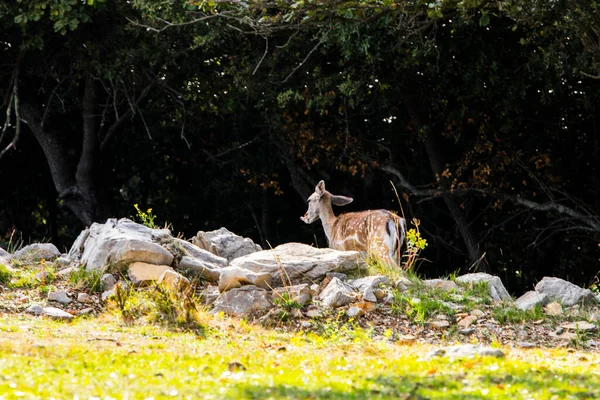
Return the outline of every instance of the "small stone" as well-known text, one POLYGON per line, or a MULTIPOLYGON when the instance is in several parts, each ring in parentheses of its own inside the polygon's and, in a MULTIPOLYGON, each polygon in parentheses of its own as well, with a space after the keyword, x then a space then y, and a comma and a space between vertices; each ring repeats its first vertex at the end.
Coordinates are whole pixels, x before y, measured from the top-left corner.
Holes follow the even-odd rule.
POLYGON ((337 278, 343 281, 347 280, 347 274, 338 272, 327 272, 326 275, 326 277, 333 279, 333 278, 337 278))
POLYGON ((561 305, 557 302, 554 302, 547 304, 544 308, 546 314, 552 316, 559 316, 563 314, 563 310, 561 305))
POLYGON ((24 311, 30 314, 37 315, 41 315, 43 310, 43 307, 39 305, 31 305, 24 311))
POLYGON ((68 304, 72 302, 72 301, 69 297, 65 291, 56 291, 54 292, 49 292, 48 295, 48 300, 50 301, 54 301, 58 302, 62 304, 68 304))
POLYGON ((477 318, 477 317, 473 315, 470 315, 460 320, 457 325, 462 328, 467 328, 475 322, 476 322, 477 318))
POLYGON ((101 299, 103 302, 107 300, 115 294, 115 290, 113 289, 105 291, 104 291, 101 296, 101 299))
POLYGON ((322 318, 324 314, 323 311, 324 310, 316 309, 311 309, 307 311, 306 311, 305 315, 309 318, 322 318))
POLYGON ((61 270, 56 273, 59 277, 66 277, 76 270, 76 267, 68 267, 61 270))
POLYGON ((364 315, 365 313, 365 311, 361 308, 353 306, 346 310, 346 315, 350 318, 356 318, 364 315))
POLYGON ((187 278, 177 272, 169 270, 165 270, 160 276, 157 282, 158 284, 162 284, 168 287, 170 290, 177 291, 183 290, 189 286, 190 282, 187 278))
POLYGON ((428 280, 424 280, 423 282, 426 286, 448 292, 453 291, 458 291, 458 287, 456 283, 455 282, 450 280, 435 279, 432 279, 428 280))
POLYGON ((405 292, 414 284, 408 278, 402 277, 395 281, 394 286, 399 292, 405 292))
POLYGON ((532 348, 536 347, 536 344, 532 342, 525 341, 521 341, 517 343, 517 347, 518 346, 522 348, 532 348))
POLYGON ((303 315, 301 310, 297 308, 293 308, 290 312, 292 318, 297 319, 303 318, 303 315))
POLYGON ((86 315, 91 313, 94 312, 94 309, 90 307, 89 307, 78 311, 77 312, 76 314, 79 315, 86 315))
POLYGON ((304 329, 308 329, 312 328, 313 324, 311 322, 307 321, 302 321, 301 323, 301 327, 304 329))
POLYGON ((159 279, 163 272, 167 270, 174 271, 170 266, 164 265, 159 265, 151 264, 143 262, 135 262, 130 264, 128 268, 128 276, 130 280, 134 286, 139 286, 146 285, 159 279))
POLYGON ((470 314, 479 318, 484 317, 486 313, 478 309, 475 309, 471 311, 470 314))
POLYGON ((206 305, 210 305, 212 304, 219 298, 220 294, 218 287, 216 286, 209 285, 208 287, 201 292, 201 298, 204 304, 206 305))
POLYGON ((592 322, 598 322, 600 319, 600 313, 596 312, 593 312, 588 318, 589 321, 592 322))
POLYGON ((37 273, 36 272, 35 277, 37 281, 41 282, 45 281, 48 277, 48 273, 45 271, 41 271, 37 273))
POLYGON ((561 327, 565 329, 584 331, 593 331, 597 330, 597 326, 586 321, 577 321, 579 322, 574 322, 562 325, 561 327))
POLYGON ((538 305, 546 305, 549 301, 548 297, 545 293, 541 293, 536 291, 528 291, 516 300, 515 304, 517 308, 524 311, 532 309, 538 305))
POLYGON ((475 331, 475 329, 471 328, 467 328, 465 329, 461 329, 459 330, 459 334, 463 335, 468 336, 474 333, 475 331))
POLYGON ((114 289, 113 288, 117 282, 117 280, 114 275, 107 273, 102 275, 101 280, 104 290, 108 291, 112 289, 114 289))
POLYGON ((90 301, 90 297, 89 294, 85 293, 78 293, 77 301, 81 303, 86 303, 90 301))
POLYGON ((42 309, 42 314, 55 319, 70 320, 71 320, 75 317, 73 315, 62 310, 54 307, 46 307, 42 309))
POLYGON ((412 335, 399 335, 397 338, 396 343, 402 345, 407 345, 412 344, 416 341, 416 337, 412 335))
POLYGON ((66 255, 62 255, 59 257, 55 259, 57 260, 53 261, 58 265, 64 267, 69 266, 71 262, 70 258, 66 255))
POLYGON ((438 320, 431 322, 431 324, 434 328, 439 329, 444 329, 450 326, 450 324, 448 321, 444 320, 438 320))
POLYGON ((458 345, 436 350, 430 353, 426 358, 430 358, 438 356, 442 356, 456 358, 470 358, 476 356, 483 356, 496 357, 500 358, 506 356, 502 350, 490 347, 470 344, 464 344, 462 345, 458 345))
POLYGON ((29 300, 30 299, 26 296, 21 296, 15 300, 17 301, 15 302, 22 303, 27 303, 29 300))
POLYGON ((317 284, 312 284, 310 287, 311 293, 313 297, 315 297, 319 294, 320 290, 320 286, 317 284))

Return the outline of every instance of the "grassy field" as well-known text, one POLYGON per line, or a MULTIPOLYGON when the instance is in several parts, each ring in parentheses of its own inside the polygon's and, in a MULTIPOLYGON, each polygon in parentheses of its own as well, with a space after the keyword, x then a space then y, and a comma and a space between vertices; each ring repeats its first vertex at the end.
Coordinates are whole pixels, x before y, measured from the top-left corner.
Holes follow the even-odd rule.
POLYGON ((503 348, 506 358, 479 358, 456 360, 441 358, 426 359, 426 355, 437 347, 420 344, 403 345, 385 340, 373 340, 368 330, 333 324, 321 335, 266 330, 236 319, 206 316, 205 329, 191 332, 150 324, 129 325, 119 322, 112 313, 95 318, 84 318, 67 323, 22 315, 6 314, 0 317, 0 399, 70 399, 249 398, 351 398, 358 399, 389 398, 412 399, 600 399, 600 354, 565 349, 545 350, 503 348))

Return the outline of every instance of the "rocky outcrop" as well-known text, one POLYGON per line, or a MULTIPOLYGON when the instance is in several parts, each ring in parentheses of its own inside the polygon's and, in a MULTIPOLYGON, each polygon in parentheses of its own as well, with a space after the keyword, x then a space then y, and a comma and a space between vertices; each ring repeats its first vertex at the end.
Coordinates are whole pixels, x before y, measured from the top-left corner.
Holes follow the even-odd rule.
POLYGON ((130 264, 128 268, 128 277, 134 286, 142 286, 159 280, 162 274, 166 271, 176 272, 172 268, 166 265, 158 265, 150 264, 142 262, 135 262, 130 264))
POLYGON ((538 305, 542 306, 548 303, 549 299, 546 294, 535 291, 528 291, 523 295, 516 300, 515 303, 516 307, 523 311, 532 309, 538 305))
POLYGON ((179 262, 177 268, 181 270, 185 270, 190 271, 200 276, 209 282, 215 283, 219 281, 221 270, 220 264, 214 264, 199 258, 197 258, 190 256, 183 256, 179 262))
POLYGON ((384 286, 389 286, 390 282, 388 278, 384 276, 368 276, 348 282, 348 284, 359 291, 362 296, 363 300, 371 302, 376 302, 383 297, 383 290, 380 288, 384 286))
POLYGON ((271 275, 268 273, 258 273, 238 267, 228 267, 221 270, 218 282, 218 287, 220 292, 224 292, 231 289, 238 288, 245 285, 254 285, 266 289, 271 289, 271 275))
POLYGON ((272 278, 271 282, 273 287, 278 287, 291 284, 310 283, 323 279, 328 272, 339 272, 355 270, 365 265, 358 251, 340 251, 327 248, 319 249, 301 243, 287 243, 270 250, 265 250, 234 259, 230 264, 231 267, 237 267, 256 272, 268 272, 272 278))
POLYGON ((323 291, 319 294, 321 302, 324 306, 334 308, 344 306, 350 304, 358 299, 358 292, 354 288, 336 277, 334 277, 323 291))
POLYGON ((162 239, 170 237, 170 231, 166 229, 152 229, 134 222, 128 219, 109 219, 103 224, 95 223, 89 228, 83 231, 76 240, 69 252, 69 258, 74 262, 85 265, 87 270, 103 269, 112 264, 129 263, 138 261, 158 265, 171 265, 174 259, 174 255, 157 243, 162 239))
POLYGON ((593 292, 587 289, 583 289, 576 285, 559 278, 549 277, 544 277, 535 287, 536 291, 545 294, 550 301, 555 301, 560 302, 563 306, 567 307, 579 304, 593 304, 597 302, 593 292))
POLYGON ((230 261, 236 258, 244 256, 262 250, 260 246, 254 243, 251 239, 242 237, 235 234, 224 228, 207 232, 201 231, 192 239, 193 244, 216 255, 224 258, 230 261))

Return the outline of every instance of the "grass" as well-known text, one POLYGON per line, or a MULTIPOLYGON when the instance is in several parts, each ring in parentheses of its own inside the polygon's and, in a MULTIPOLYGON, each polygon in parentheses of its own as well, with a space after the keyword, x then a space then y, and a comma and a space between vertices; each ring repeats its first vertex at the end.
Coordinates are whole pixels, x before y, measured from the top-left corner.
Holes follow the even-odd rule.
POLYGON ((104 273, 104 270, 93 270, 89 271, 84 267, 78 267, 71 272, 68 277, 69 281, 75 289, 80 290, 85 290, 91 293, 100 293, 104 290, 104 286, 101 279, 104 273))
POLYGON ((503 398, 518 399, 591 399, 600 397, 600 376, 596 368, 600 355, 562 350, 505 350, 508 357, 453 360, 441 358, 427 359, 423 357, 433 348, 427 345, 399 345, 386 341, 372 341, 364 331, 350 327, 326 337, 302 333, 282 333, 257 327, 235 319, 213 317, 207 336, 145 324, 127 325, 116 323, 108 315, 100 319, 79 319, 70 324, 54 322, 46 319, 22 316, 2 316, 0 322, 0 397, 5 398, 126 398, 136 399, 189 398, 332 398, 471 399, 503 398))
POLYGON ((11 289, 25 289, 38 288, 43 289, 56 280, 55 268, 51 265, 45 265, 43 267, 34 265, 21 266, 13 272, 10 280, 7 286, 11 289), (46 276, 41 280, 36 277, 37 274, 43 270, 46 276))

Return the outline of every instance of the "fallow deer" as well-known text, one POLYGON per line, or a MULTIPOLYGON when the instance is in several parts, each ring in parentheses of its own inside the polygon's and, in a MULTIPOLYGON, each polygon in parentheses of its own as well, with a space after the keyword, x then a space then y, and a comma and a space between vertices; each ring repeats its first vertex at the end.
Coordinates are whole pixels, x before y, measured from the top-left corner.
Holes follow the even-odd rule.
POLYGON ((315 191, 308 199, 308 210, 301 220, 307 224, 310 224, 321 218, 322 223, 330 248, 347 251, 352 250, 362 251, 379 256, 383 260, 388 263, 394 265, 394 258, 400 263, 399 251, 404 240, 406 229, 406 223, 405 219, 388 210, 369 210, 342 214, 336 217, 332 209, 332 205, 341 206, 351 203, 354 199, 344 196, 334 195, 326 190, 324 181, 320 181, 315 187, 315 191))

